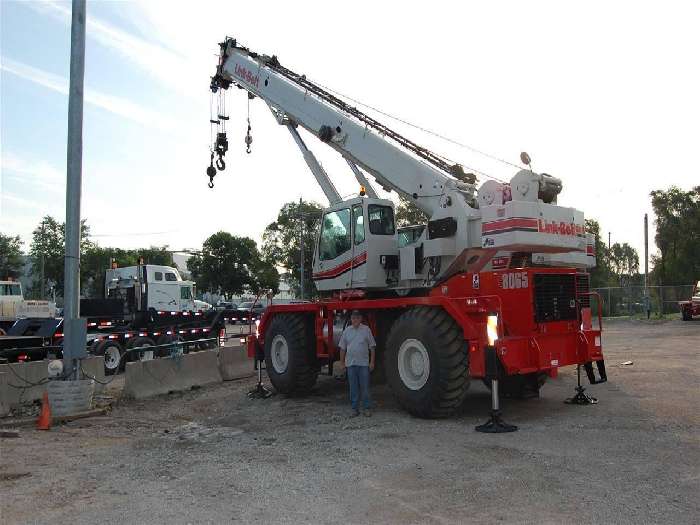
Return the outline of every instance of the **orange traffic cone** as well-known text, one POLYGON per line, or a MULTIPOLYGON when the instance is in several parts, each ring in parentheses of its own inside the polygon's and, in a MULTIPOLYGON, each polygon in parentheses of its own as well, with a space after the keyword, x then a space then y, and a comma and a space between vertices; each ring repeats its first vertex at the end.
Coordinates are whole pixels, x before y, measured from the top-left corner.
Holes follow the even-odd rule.
POLYGON ((42 400, 42 405, 39 417, 37 421, 37 430, 49 430, 51 426, 52 417, 48 397, 48 393, 44 392, 42 400))

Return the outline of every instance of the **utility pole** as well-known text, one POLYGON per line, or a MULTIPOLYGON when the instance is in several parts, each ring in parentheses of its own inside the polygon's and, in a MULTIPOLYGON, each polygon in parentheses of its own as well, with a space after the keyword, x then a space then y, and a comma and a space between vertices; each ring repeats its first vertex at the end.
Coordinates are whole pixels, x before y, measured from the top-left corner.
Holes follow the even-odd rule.
POLYGON ((648 320, 650 317, 650 300, 648 290, 648 215, 646 212, 644 215, 644 284, 644 298, 646 311, 648 320))
POLYGON ((64 326, 64 373, 67 378, 73 380, 78 379, 78 360, 85 356, 86 325, 85 320, 81 320, 79 308, 80 280, 79 270, 80 266, 81 217, 82 147, 83 103, 86 9, 86 0, 72 0, 72 7, 70 71, 68 117, 67 153, 65 251, 64 326))
POLYGON ((299 203, 300 231, 300 299, 304 301, 304 234, 304 215, 302 211, 302 199, 300 196, 299 203))
POLYGON ((611 232, 609 232, 608 235, 608 247, 610 251, 611 248, 611 232))

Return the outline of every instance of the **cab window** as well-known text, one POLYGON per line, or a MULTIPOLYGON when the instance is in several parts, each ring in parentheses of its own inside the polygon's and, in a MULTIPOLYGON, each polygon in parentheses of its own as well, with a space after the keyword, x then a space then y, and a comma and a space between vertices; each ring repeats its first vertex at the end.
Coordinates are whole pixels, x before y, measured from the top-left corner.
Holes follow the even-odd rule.
POLYGON ((168 272, 166 273, 165 274, 165 280, 170 282, 177 281, 177 276, 174 274, 176 273, 168 272))
POLYGON ((393 208, 390 206, 370 204, 368 208, 369 228, 372 235, 395 235, 394 217, 393 208))
POLYGON ((351 226, 350 209, 346 208, 324 214, 319 244, 319 252, 320 260, 331 260, 350 250, 351 242, 350 236, 351 230, 351 226))
POLYGON ((21 287, 19 283, 13 284, 7 283, 9 284, 4 284, 0 285, 0 295, 9 296, 21 296, 21 287))
POLYGON ((354 241, 355 245, 363 243, 365 239, 364 218, 362 205, 357 205, 352 208, 353 213, 354 233, 354 241))
POLYGON ((163 272, 155 272, 155 281, 162 281, 163 279, 163 272))
POLYGON ((181 289, 181 299, 186 300, 190 300, 192 299, 192 295, 191 288, 189 287, 184 287, 182 288, 181 289))

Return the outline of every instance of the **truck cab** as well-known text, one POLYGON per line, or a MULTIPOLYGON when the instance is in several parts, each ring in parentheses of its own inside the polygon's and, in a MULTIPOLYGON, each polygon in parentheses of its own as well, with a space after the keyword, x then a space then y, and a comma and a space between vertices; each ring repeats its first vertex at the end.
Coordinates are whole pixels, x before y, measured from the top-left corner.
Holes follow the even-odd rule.
POLYGON ((20 318, 54 318, 56 315, 55 303, 39 300, 24 300, 21 282, 10 280, 4 280, 0 282, 0 329, 6 329, 13 325, 16 320, 20 318))
POLYGON ((183 280, 176 268, 167 266, 146 264, 107 270, 105 281, 105 298, 112 299, 123 299, 127 312, 146 311, 150 310, 178 312, 195 310, 194 293, 195 282, 183 280))

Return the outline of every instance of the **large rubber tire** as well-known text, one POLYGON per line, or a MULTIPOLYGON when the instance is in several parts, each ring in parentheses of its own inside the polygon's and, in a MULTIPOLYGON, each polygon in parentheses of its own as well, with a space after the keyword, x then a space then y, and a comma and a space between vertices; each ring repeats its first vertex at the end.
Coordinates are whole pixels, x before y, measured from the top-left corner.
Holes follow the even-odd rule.
MULTIPOLYGON (((544 373, 531 373, 523 375, 514 375, 502 377, 499 381, 499 394, 505 398, 516 399, 525 399, 538 398, 540 389, 546 382, 548 376, 544 373)), ((488 380, 484 380, 485 385, 490 391, 492 383, 488 380)))
POLYGON ((308 321, 308 317, 301 314, 281 314, 275 316, 266 330, 264 351, 267 374, 272 384, 277 391, 284 394, 301 394, 308 393, 316 383, 319 368, 317 362, 313 340, 313 328, 308 321))
POLYGON ((468 349, 461 328, 450 315, 441 308, 420 306, 411 308, 400 316, 392 325, 386 344, 384 364, 388 382, 400 405, 412 415, 423 418, 436 418, 450 416, 462 403, 469 386, 468 349), (410 384, 406 383, 415 377, 409 373, 428 369, 425 373, 410 384), (424 367, 406 368, 414 362, 409 356, 417 357, 419 362, 424 367), (410 361, 409 365, 399 363, 400 356, 410 361), (425 353, 429 359, 425 367, 425 353), (406 379, 403 379, 401 368, 406 379))
POLYGON ((682 311, 682 320, 685 321, 691 321, 692 319, 692 312, 690 308, 683 308, 682 311))
POLYGON ((104 356, 104 367, 105 375, 113 375, 119 372, 124 366, 124 361, 123 356, 124 352, 120 344, 113 340, 105 339, 97 343, 94 351, 95 355, 104 356))

